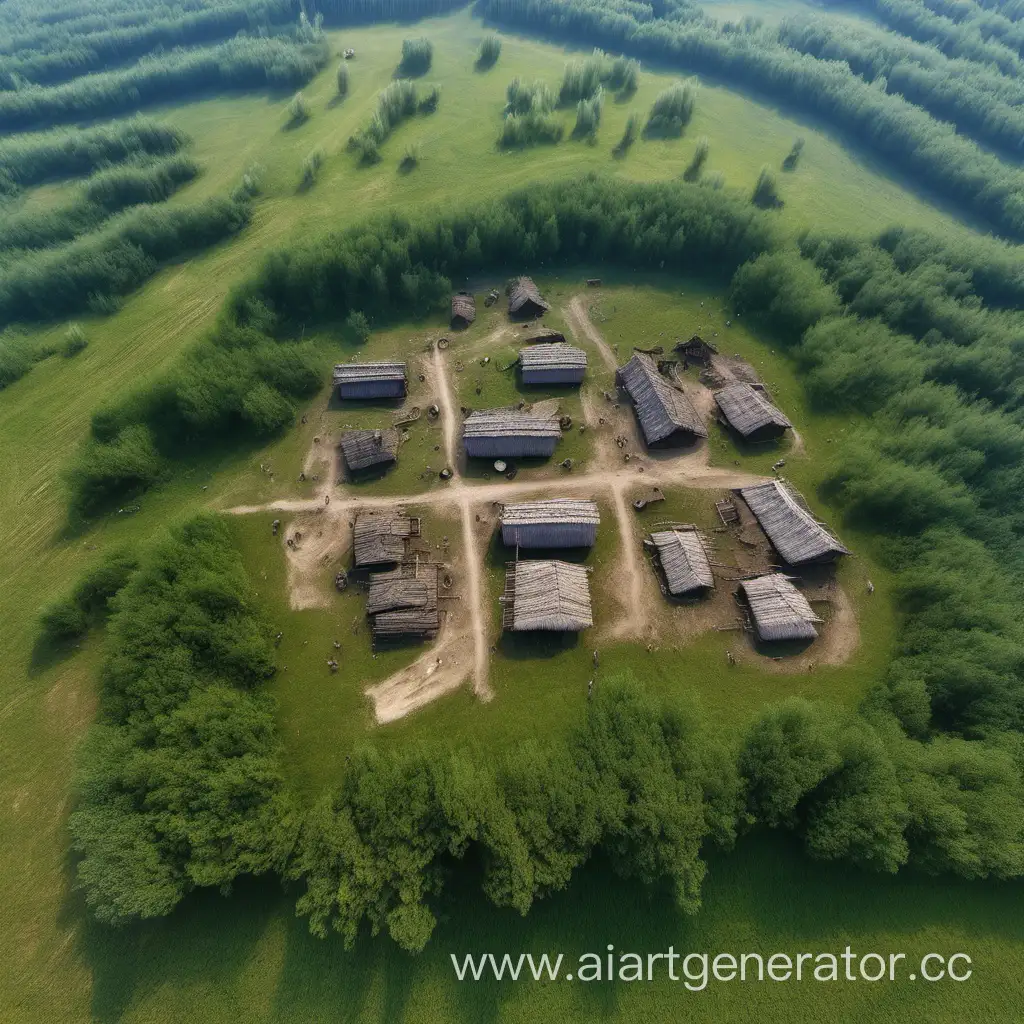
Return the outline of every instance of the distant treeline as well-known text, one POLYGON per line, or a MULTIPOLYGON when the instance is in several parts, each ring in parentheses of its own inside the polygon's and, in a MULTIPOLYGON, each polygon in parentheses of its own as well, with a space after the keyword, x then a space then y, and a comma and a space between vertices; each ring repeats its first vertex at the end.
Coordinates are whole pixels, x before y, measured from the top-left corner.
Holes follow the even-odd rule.
MULTIPOLYGON (((88 512, 171 471, 171 457, 232 429, 256 435, 288 423, 296 400, 319 387, 315 353, 299 340, 302 327, 364 311, 383 321, 447 307, 451 279, 487 268, 611 264, 731 278, 731 303, 793 355, 814 403, 859 417, 838 450, 823 491, 876 545, 875 552, 893 574, 899 627, 892 661, 858 712, 796 699, 763 711, 736 750, 722 747, 695 714, 662 708, 629 685, 600 687, 584 721, 564 745, 523 745, 496 758, 457 751, 356 752, 341 784, 307 817, 286 873, 306 885, 298 906, 318 935, 333 927, 351 942, 363 924, 388 931, 404 948, 421 949, 434 928, 436 902, 453 863, 473 851, 485 893, 494 903, 527 912, 534 899, 561 888, 592 852, 601 851, 620 873, 668 888, 684 911, 698 907, 704 848, 753 826, 792 830, 813 856, 890 872, 904 865, 971 878, 1024 875, 1024 601, 1015 582, 1024 568, 1024 425, 1024 361, 1017 344, 1024 316, 1012 309, 1023 288, 1021 265, 1008 248, 990 240, 943 241, 918 232, 892 231, 870 241, 807 234, 796 248, 779 234, 772 219, 736 197, 695 185, 641 185, 593 177, 540 187, 429 220, 379 219, 270 256, 252 282, 234 292, 216 329, 157 382, 95 414, 91 440, 71 474, 77 502, 88 512)), ((167 911, 183 890, 169 887, 166 900, 113 899, 148 878, 154 840, 96 827, 80 844, 110 851, 82 880, 97 915, 109 920, 167 911)), ((144 606, 166 596, 125 590, 117 605, 126 621, 159 622, 144 606)), ((181 827, 249 829, 216 807, 210 817, 183 810, 181 827)), ((143 646, 116 623, 117 650, 143 646)), ((138 729, 156 730, 164 720, 139 711, 138 729)), ((252 815, 273 838, 284 835, 263 819, 259 800, 252 815)))
POLYGON ((112 164, 122 163, 142 156, 161 156, 176 153, 188 141, 182 131, 153 120, 139 117, 84 129, 61 129, 0 142, 0 193, 13 191, 49 180, 83 176, 112 164))
POLYGON ((472 0, 318 0, 315 10, 324 17, 326 23, 337 24, 366 23, 399 20, 413 20, 443 14, 468 5, 472 0))
POLYGON ((74 22, 51 27, 36 41, 44 45, 34 48, 10 44, 0 67, 0 89, 9 90, 23 87, 25 83, 52 85, 89 73, 106 70, 111 64, 125 63, 158 50, 216 42, 246 30, 293 21, 297 15, 297 4, 290 0, 261 0, 251 3, 226 0, 218 5, 206 5, 199 9, 183 9, 179 5, 155 3, 147 8, 150 17, 139 23, 110 27, 86 33, 74 22))
POLYGON ((0 221, 0 251, 14 249, 40 249, 73 239, 95 229, 110 216, 132 206, 163 201, 179 188, 194 179, 199 171, 198 165, 188 156, 179 154, 151 162, 124 164, 99 172, 84 183, 77 198, 63 207, 21 212, 0 221))
POLYGON ((999 160, 901 96, 890 95, 865 81, 837 62, 820 60, 779 44, 768 32, 731 25, 722 27, 698 16, 685 19, 649 17, 649 8, 606 0, 481 0, 481 12, 493 19, 540 30, 643 57, 665 60, 745 84, 828 120, 868 148, 892 160, 898 168, 989 223, 1005 237, 1024 238, 1024 171, 999 160))
POLYGON ((1024 79, 1005 76, 991 67, 960 59, 949 59, 933 47, 920 45, 897 36, 860 31, 845 22, 841 29, 829 22, 818 19, 797 18, 784 21, 778 29, 778 38, 785 45, 824 60, 843 60, 863 79, 883 86, 888 93, 899 94, 927 110, 935 117, 955 123, 960 131, 1017 157, 1024 151, 1024 79))
POLYGON ((311 41, 297 37, 240 37, 207 49, 177 50, 149 57, 126 69, 85 76, 55 87, 28 86, 17 91, 0 93, 0 129, 9 131, 132 112, 145 106, 207 91, 260 87, 293 88, 307 82, 327 63, 328 47, 322 39, 311 41))

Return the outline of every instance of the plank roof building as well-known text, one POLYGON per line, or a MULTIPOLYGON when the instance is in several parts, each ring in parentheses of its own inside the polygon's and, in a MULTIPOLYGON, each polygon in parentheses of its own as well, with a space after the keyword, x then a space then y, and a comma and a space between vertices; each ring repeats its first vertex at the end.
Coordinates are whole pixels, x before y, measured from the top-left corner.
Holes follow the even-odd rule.
POLYGON ((518 319, 531 319, 541 316, 550 310, 550 306, 542 297, 537 287, 530 277, 520 277, 513 284, 509 293, 509 316, 518 319))
POLYGON ((543 416, 515 409, 496 409, 472 412, 463 423, 463 441, 467 455, 471 457, 496 458, 526 457, 531 456, 546 457, 552 455, 561 436, 561 431, 558 419, 552 416, 543 416))
POLYGON ((595 543, 600 516, 596 502, 588 499, 551 499, 504 505, 500 517, 503 544, 525 548, 556 548, 589 547, 595 543))
POLYGON ((583 381, 587 366, 587 355, 584 350, 561 342, 535 344, 521 349, 519 355, 523 384, 575 384, 583 381))
POLYGON ((667 590, 672 596, 683 596, 714 587, 714 579, 704 542, 696 528, 679 527, 652 533, 650 539, 665 578, 667 590))
POLYGON ((340 364, 334 367, 333 380, 339 399, 401 398, 405 396, 407 388, 407 377, 406 362, 368 362, 340 364))
POLYGON ((584 566, 553 560, 549 561, 521 561, 507 565, 505 588, 501 601, 503 606, 502 621, 503 629, 516 632, 536 630, 577 632, 593 625, 588 575, 588 571, 584 566))
POLYGON ((453 295, 451 302, 451 327, 467 328, 476 319, 476 305, 475 298, 472 294, 465 292, 460 292, 453 295))
POLYGON ((420 536, 421 522, 419 518, 392 511, 370 511, 357 514, 353 529, 354 564, 356 568, 384 565, 402 561, 408 552, 410 539, 420 536))
POLYGON ((754 441, 766 440, 780 436, 793 425, 772 402, 763 388, 740 382, 728 386, 714 393, 714 398, 727 424, 746 440, 754 441))
POLYGON ((705 364, 709 363, 712 355, 717 354, 717 348, 696 334, 687 341, 681 342, 674 346, 674 351, 678 352, 685 360, 705 364))
POLYGON ((646 353, 636 352, 628 363, 617 370, 618 382, 626 389, 633 401, 642 431, 649 446, 691 442, 696 437, 708 437, 707 431, 694 407, 684 392, 671 384, 659 371, 653 358, 646 353))
POLYGON ((738 490, 782 560, 791 566, 832 561, 850 552, 826 527, 817 521, 802 498, 782 480, 772 480, 738 490))
POLYGON ((824 621, 814 613, 805 596, 795 588, 789 577, 776 573, 744 581, 739 585, 749 606, 755 629, 759 638, 763 641, 810 640, 819 636, 814 624, 824 621))
POLYGON ((370 618, 374 642, 412 638, 434 638, 440 629, 441 616, 438 600, 438 580, 442 567, 437 563, 418 560, 405 562, 392 571, 372 574, 369 581, 367 613, 370 618))
POLYGON ((342 433, 340 444, 342 454, 348 469, 353 472, 396 461, 399 445, 399 432, 391 428, 380 430, 349 430, 342 433))

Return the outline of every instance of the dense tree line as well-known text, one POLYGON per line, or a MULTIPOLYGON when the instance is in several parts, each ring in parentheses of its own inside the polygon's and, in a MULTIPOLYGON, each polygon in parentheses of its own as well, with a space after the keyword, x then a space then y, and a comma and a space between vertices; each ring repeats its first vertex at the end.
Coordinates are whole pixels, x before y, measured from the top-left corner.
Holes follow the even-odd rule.
POLYGON ((778 30, 778 38, 783 44, 821 59, 845 61, 857 75, 885 87, 888 92, 902 95, 940 119, 952 121, 963 132, 983 142, 1017 156, 1024 150, 1024 81, 1002 75, 990 68, 967 60, 946 58, 937 50, 893 36, 859 31, 846 24, 840 31, 821 19, 801 19, 783 21, 778 30))
POLYGON ((41 639, 50 644, 59 644, 80 637, 92 627, 102 624, 110 613, 112 600, 124 587, 138 566, 138 558, 133 551, 116 549, 107 553, 98 564, 84 574, 69 594, 45 607, 40 617, 41 639))
MULTIPOLYGON (((195 178, 199 172, 198 166, 189 156, 178 154, 160 160, 119 165, 95 174, 84 183, 76 199, 62 207, 20 212, 0 222, 0 251, 14 249, 38 249, 68 241, 97 228, 110 216, 137 204, 162 202, 178 189, 195 178)), ((21 255, 13 254, 5 257, 21 259, 21 255)), ((6 258, 0 254, 0 263, 6 258)))
POLYGON ((766 33, 730 25, 721 27, 707 20, 651 17, 649 8, 619 0, 481 0, 484 13, 493 19, 537 29, 629 53, 684 65, 690 70, 709 72, 753 87, 828 120, 873 151, 896 162, 901 169, 993 225, 1003 236, 1024 238, 1024 170, 1006 164, 901 96, 890 95, 855 75, 843 64, 818 59, 783 46, 766 33))
POLYGON ((240 3, 236 0, 224 1, 193 10, 155 4, 149 9, 151 17, 142 23, 112 27, 104 26, 101 30, 85 33, 74 22, 49 28, 44 48, 10 47, 0 70, 0 89, 9 90, 22 87, 26 83, 53 85, 89 73, 106 70, 111 64, 124 63, 159 50, 217 42, 247 30, 294 21, 296 14, 293 0, 260 0, 256 3, 240 3))
POLYGON ((147 156, 160 156, 174 154, 188 141, 182 131, 149 119, 137 117, 131 119, 84 129, 60 129, 0 142, 0 194, 42 183, 48 180, 82 176, 108 166, 147 156))
POLYGON ((309 81, 326 63, 329 51, 323 39, 310 40, 301 36, 240 37, 206 49, 180 49, 142 59, 138 64, 120 70, 87 75, 55 87, 28 86, 16 91, 0 92, 0 130, 11 131, 133 112, 151 104, 207 91, 268 87, 276 88, 295 87, 309 81))
POLYGON ((101 672, 100 715, 84 742, 77 774, 78 804, 68 823, 77 854, 77 884, 97 918, 111 924, 168 914, 187 892, 199 886, 227 889, 235 878, 282 868, 294 840, 295 814, 284 788, 272 701, 258 689, 275 671, 269 630, 256 608, 253 592, 226 524, 211 515, 189 521, 150 550, 110 602, 114 610, 108 628, 108 653, 101 672))

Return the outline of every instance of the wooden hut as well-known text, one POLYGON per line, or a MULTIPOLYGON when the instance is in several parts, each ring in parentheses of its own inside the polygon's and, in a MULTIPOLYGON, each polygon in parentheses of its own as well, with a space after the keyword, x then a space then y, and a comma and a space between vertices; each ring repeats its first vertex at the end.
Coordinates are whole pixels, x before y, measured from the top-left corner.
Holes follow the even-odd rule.
POLYGON ((812 640, 818 636, 815 624, 824 621, 814 613, 806 598, 793 584, 790 577, 775 573, 744 581, 739 586, 746 599, 757 635, 761 641, 812 640))
POLYGON ((735 383, 715 392, 714 398, 727 425, 748 441, 756 442, 776 438, 792 427, 791 422, 772 402, 763 388, 746 383, 735 383))
POLYGON ((561 431, 557 417, 538 415, 515 409, 496 409, 472 412, 463 423, 463 441, 467 455, 481 458, 547 457, 552 455, 561 436, 561 431))
POLYGON ((670 529, 652 533, 649 539, 656 553, 665 581, 668 593, 674 596, 682 596, 714 587, 714 579, 707 552, 702 538, 695 527, 675 527, 670 529))
POLYGON ((509 316, 514 319, 533 319, 540 316, 549 311, 550 305, 544 300, 532 279, 528 277, 520 277, 513 284, 509 293, 509 316))
POLYGON ((782 560, 790 565, 829 562, 849 553, 827 527, 817 521, 801 496, 782 480, 771 480, 764 483, 740 489, 739 492, 782 560))
POLYGON ((501 599, 503 629, 516 632, 537 630, 577 632, 593 625, 588 575, 588 570, 584 566, 553 560, 549 561, 521 561, 508 564, 504 593, 501 599))
POLYGON ((363 512, 356 515, 353 531, 354 566, 359 568, 390 564, 402 561, 408 553, 411 538, 420 536, 421 522, 418 517, 410 517, 402 512, 380 510, 363 512))
POLYGON ((390 428, 381 430, 349 430, 342 433, 340 444, 342 454, 348 469, 353 472, 396 461, 400 440, 398 431, 390 428))
POLYGON ((582 382, 587 368, 587 355, 584 350, 561 342, 535 344, 520 350, 520 363, 523 383, 530 385, 557 384, 577 384, 582 382))
POLYGON ((503 544, 525 548, 558 548, 589 547, 595 543, 600 516, 596 502, 588 499, 551 499, 505 505, 500 516, 503 544))
POLYGON ((703 340, 700 336, 695 334, 687 341, 678 343, 673 349, 687 362, 695 362, 704 365, 708 365, 713 355, 717 354, 717 347, 703 340))
POLYGON ((463 291, 453 295, 451 302, 451 327, 456 328, 465 328, 474 322, 476 315, 476 305, 474 295, 463 291))
POLYGON ((628 363, 617 370, 617 381, 626 389, 633 401, 642 431, 648 446, 688 443, 699 437, 708 437, 707 431, 694 407, 684 392, 669 382, 659 371, 653 358, 646 353, 636 352, 628 363))
POLYGON ((429 561, 416 560, 405 562, 392 571, 372 574, 370 578, 366 613, 370 617, 374 643, 411 638, 427 639, 435 637, 440 629, 441 615, 438 602, 440 565, 429 561))
POLYGON ((407 390, 407 371, 405 362, 370 362, 341 364, 334 366, 333 379, 339 399, 403 398, 407 390))

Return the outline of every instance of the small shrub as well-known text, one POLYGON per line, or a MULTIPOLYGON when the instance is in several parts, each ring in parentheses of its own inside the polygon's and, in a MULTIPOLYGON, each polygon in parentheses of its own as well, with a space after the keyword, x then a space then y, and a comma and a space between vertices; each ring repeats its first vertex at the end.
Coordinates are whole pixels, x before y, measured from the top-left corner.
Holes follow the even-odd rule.
POLYGON ((592 142, 595 140, 597 131, 600 121, 603 98, 603 91, 599 86, 597 92, 589 99, 580 100, 577 106, 577 116, 573 134, 573 138, 585 138, 592 142))
POLYGON ((502 44, 500 38, 496 36, 487 36, 481 43, 476 60, 475 65, 478 70, 486 70, 494 66, 497 62, 500 55, 502 44))
POLYGON ((790 151, 783 161, 782 166, 783 170, 787 171, 791 171, 795 169, 798 163, 804 147, 804 138, 798 137, 794 142, 790 151))
POLYGON ((519 78, 515 78, 508 86, 506 92, 506 106, 504 110, 504 116, 522 115, 530 113, 543 114, 551 112, 555 105, 555 98, 545 84, 539 81, 535 82, 531 85, 524 85, 519 78))
POLYGON ((405 39, 402 44, 402 57, 398 69, 398 74, 408 77, 416 77, 424 74, 430 69, 432 61, 432 45, 428 39, 422 37, 417 39, 405 39))
POLYGON ((714 190, 719 190, 723 188, 725 183, 724 175, 720 172, 714 172, 702 180, 702 184, 714 190))
POLYGON ((605 81, 609 88, 620 91, 623 97, 630 97, 638 89, 640 65, 637 60, 621 56, 613 60, 605 81))
POLYGON ((692 117, 696 96, 696 86, 691 82, 674 84, 659 94, 652 106, 645 129, 645 134, 651 137, 667 138, 680 136, 692 117))
POLYGON ((72 597, 68 596, 52 603, 44 609, 40 616, 41 631, 43 641, 53 645, 65 643, 84 634, 88 628, 88 622, 85 614, 72 597))
POLYGON ((345 322, 346 328, 356 341, 360 344, 365 344, 370 335, 370 327, 369 322, 366 316, 363 312, 357 310, 350 313, 345 322))
POLYGON ((349 74, 347 65, 344 62, 338 65, 337 74, 337 95, 343 98, 348 94, 349 88, 349 74))
POLYGON ((697 181, 700 177, 709 152, 709 141, 706 136, 702 136, 698 141, 695 151, 690 163, 684 172, 683 176, 685 181, 692 182, 697 181))
POLYGON ((408 146, 399 164, 399 170, 403 173, 409 173, 418 166, 420 155, 419 145, 414 143, 408 146))
POLYGON ((560 121, 552 115, 533 111, 522 115, 512 115, 505 118, 498 140, 499 148, 518 148, 540 144, 554 144, 561 140, 564 130, 560 121))
POLYGON ((417 104, 417 112, 421 114, 430 114, 436 111, 439 101, 439 89, 436 85, 431 87, 427 93, 417 104))
POLYGON ((88 344, 88 340, 84 330, 80 324, 76 322, 69 325, 61 345, 61 352, 64 357, 70 358, 84 350, 88 344))
POLYGON ((619 141, 613 149, 613 154, 618 157, 623 156, 634 143, 639 131, 639 116, 635 113, 631 113, 628 118, 626 124, 623 134, 619 141))
POLYGON ((292 128, 299 126, 307 120, 310 115, 308 104, 301 92, 297 92, 290 102, 287 109, 288 115, 287 127, 292 128))
POLYGON ((778 194, 777 183, 774 172, 766 166, 762 168, 754 188, 751 199, 754 205, 762 209, 774 209, 781 208, 784 204, 778 194))
POLYGON ((324 154, 322 149, 318 147, 311 151, 307 156, 303 163, 302 168, 301 187, 308 190, 316 181, 323 163, 324 158, 324 154))

